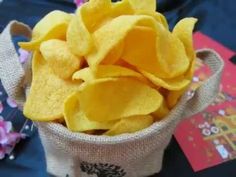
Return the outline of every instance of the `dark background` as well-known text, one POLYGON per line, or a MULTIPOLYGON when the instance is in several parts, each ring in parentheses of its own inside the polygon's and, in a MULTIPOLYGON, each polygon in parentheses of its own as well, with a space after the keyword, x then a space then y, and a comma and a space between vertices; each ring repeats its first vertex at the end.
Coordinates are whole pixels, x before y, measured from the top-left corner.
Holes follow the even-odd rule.
MULTIPOLYGON (((172 28, 176 22, 182 18, 189 16, 195 17, 199 19, 196 30, 200 31, 216 40, 236 52, 236 0, 159 0, 157 9, 166 15, 171 27, 172 28)), ((0 161, 0 177, 47 177, 44 155, 42 146, 39 139, 37 131, 34 131, 30 138, 22 141, 17 146, 14 152, 16 155, 16 160, 11 160, 7 159, 0 161)), ((68 12, 72 12, 75 10, 75 6, 71 0, 4 0, 0 5, 0 33, 9 22, 9 21, 15 19, 28 24, 32 27, 34 26, 36 22, 51 10, 60 9, 68 12)), ((194 173, 191 167, 179 146, 173 137, 165 153, 162 171, 158 174, 153 176, 158 177, 236 177, 236 160, 231 161, 202 171, 194 173)), ((16 117, 18 119, 17 124, 23 119, 21 113, 18 113, 16 117)))

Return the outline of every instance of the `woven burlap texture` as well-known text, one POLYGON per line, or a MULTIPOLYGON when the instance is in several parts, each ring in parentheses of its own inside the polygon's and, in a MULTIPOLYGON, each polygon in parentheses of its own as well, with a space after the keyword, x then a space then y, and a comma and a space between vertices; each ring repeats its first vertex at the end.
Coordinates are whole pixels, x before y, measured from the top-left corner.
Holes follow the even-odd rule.
MULTIPOLYGON (((182 96, 179 102, 166 118, 141 131, 131 134, 124 134, 112 137, 104 136, 96 136, 79 133, 75 133, 71 132, 62 125, 55 123, 48 123, 36 122, 45 151, 46 155, 47 167, 49 173, 55 176, 62 177, 70 176, 71 177, 89 177, 93 176, 104 177, 144 177, 159 172, 162 165, 162 159, 164 151, 169 142, 177 124, 183 119, 193 115, 205 109, 214 99, 218 92, 223 66, 223 61, 219 55, 214 51, 210 49, 197 50, 197 57, 205 62, 210 68, 212 72, 211 77, 204 82, 196 91, 193 97, 189 99, 186 93, 182 96)), ((25 80, 29 79, 30 72, 23 69, 18 59, 18 57, 11 39, 12 34, 24 35, 30 38, 30 29, 25 25, 16 21, 11 21, 0 36, 0 74, 2 83, 10 97, 16 100, 21 107, 25 100, 24 88, 26 90, 25 80)))

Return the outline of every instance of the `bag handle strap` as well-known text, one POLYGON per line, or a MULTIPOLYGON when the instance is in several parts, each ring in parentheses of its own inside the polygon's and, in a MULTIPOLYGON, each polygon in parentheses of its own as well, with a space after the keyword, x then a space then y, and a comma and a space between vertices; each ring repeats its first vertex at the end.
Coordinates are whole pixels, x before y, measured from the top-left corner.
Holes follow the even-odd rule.
POLYGON ((212 74, 195 92, 193 97, 187 101, 185 109, 183 115, 183 117, 190 117, 197 113, 202 111, 210 105, 214 100, 219 92, 219 87, 221 79, 221 75, 224 67, 224 63, 221 57, 214 51, 210 49, 200 49, 202 50, 197 50, 197 57, 210 67, 212 74))
POLYGON ((25 97, 23 85, 25 72, 19 60, 19 58, 16 50, 12 41, 12 36, 15 35, 22 35, 26 37, 31 38, 31 31, 30 27, 24 24, 17 21, 11 21, 3 31, 0 35, 0 78, 3 85, 9 97, 13 98, 21 109, 25 101, 25 97))

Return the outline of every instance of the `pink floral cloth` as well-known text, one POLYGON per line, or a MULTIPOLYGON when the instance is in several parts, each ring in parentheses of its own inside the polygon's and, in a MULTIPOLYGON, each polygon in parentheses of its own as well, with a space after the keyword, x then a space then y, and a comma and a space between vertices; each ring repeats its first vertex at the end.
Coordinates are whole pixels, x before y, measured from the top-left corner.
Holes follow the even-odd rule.
POLYGON ((27 60, 29 56, 30 53, 27 51, 23 49, 19 48, 18 53, 19 51, 19 59, 22 64, 24 64, 27 60))
POLYGON ((12 123, 9 121, 4 121, 2 117, 0 117, 0 159, 2 159, 4 158, 6 154, 10 154, 11 151, 14 146, 18 143, 21 138, 25 138, 25 135, 20 133, 14 132, 13 129, 12 123))
POLYGON ((86 0, 74 0, 74 3, 78 6, 82 5, 86 0))

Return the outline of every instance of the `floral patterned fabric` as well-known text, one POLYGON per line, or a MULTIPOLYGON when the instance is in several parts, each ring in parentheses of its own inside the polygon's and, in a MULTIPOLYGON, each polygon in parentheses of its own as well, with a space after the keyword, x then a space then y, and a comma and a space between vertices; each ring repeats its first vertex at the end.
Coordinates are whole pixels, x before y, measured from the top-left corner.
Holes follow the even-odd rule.
POLYGON ((9 155, 16 144, 21 138, 25 138, 25 134, 19 133, 18 132, 14 132, 12 124, 12 122, 3 120, 5 119, 2 118, 4 117, 0 117, 0 160, 4 158, 7 153, 9 155))
POLYGON ((74 0, 74 2, 78 7, 79 5, 80 7, 81 3, 82 5, 85 0, 74 0))

